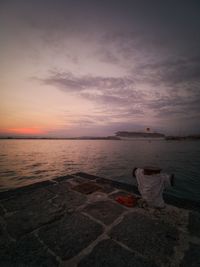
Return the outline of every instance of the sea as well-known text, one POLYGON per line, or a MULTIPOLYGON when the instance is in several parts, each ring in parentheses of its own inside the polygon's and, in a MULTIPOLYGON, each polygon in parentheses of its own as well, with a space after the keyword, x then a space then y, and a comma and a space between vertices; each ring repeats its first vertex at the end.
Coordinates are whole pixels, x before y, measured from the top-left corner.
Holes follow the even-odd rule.
POLYGON ((71 140, 17 140, 13 139, 7 140, 0 140, 0 191, 4 191, 34 183, 55 178, 61 176, 78 172, 84 172, 106 178, 130 184, 129 186, 136 185, 136 181, 132 176, 133 167, 156 166, 161 167, 163 172, 175 174, 175 184, 173 188, 168 189, 168 193, 179 197, 200 202, 200 141, 186 141, 146 140, 71 140))

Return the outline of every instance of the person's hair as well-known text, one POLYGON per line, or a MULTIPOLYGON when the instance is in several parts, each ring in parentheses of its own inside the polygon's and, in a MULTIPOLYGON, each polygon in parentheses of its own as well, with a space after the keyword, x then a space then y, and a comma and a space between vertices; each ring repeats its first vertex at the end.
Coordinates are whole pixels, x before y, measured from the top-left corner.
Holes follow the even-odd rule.
POLYGON ((144 167, 144 175, 148 175, 159 174, 161 171, 161 169, 156 167, 144 167))
POLYGON ((138 168, 134 168, 132 174, 134 178, 135 176, 135 172, 137 169, 138 168))

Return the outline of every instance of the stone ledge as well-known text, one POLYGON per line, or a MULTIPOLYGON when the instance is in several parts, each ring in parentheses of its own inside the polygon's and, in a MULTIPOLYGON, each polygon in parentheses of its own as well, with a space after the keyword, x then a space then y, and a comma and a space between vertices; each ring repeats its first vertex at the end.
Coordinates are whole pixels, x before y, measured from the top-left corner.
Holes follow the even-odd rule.
MULTIPOLYGON (((0 193, 0 253, 1 257, 0 266, 27 266, 27 262, 32 266, 67 266, 69 261, 80 266, 104 266, 104 262, 108 266, 156 266, 173 266, 178 267, 181 261, 184 267, 190 262, 190 267, 199 262, 198 254, 199 244, 199 215, 197 211, 199 206, 192 202, 184 206, 185 200, 178 199, 174 203, 186 209, 168 205, 163 211, 156 211, 149 209, 143 209, 137 206, 130 208, 125 207, 114 201, 117 195, 137 194, 137 189, 133 186, 87 174, 81 173, 59 177, 53 180, 39 183, 9 191, 0 193), (75 186, 81 187, 86 183, 92 183, 93 189, 85 194, 85 190, 76 191, 75 186), (184 240, 184 247, 179 243, 184 240), (115 257, 120 264, 116 264, 115 257), (189 249, 184 251, 185 247, 189 249)), ((170 195, 168 202, 173 203, 173 199, 170 195)))

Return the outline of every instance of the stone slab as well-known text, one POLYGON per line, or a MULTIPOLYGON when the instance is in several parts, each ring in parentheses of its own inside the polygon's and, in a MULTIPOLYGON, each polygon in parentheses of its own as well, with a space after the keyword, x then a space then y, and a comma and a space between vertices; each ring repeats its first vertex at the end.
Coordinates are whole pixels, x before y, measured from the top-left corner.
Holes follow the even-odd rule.
POLYGON ((108 184, 112 187, 116 188, 117 189, 126 190, 127 192, 136 193, 134 194, 139 194, 139 192, 136 186, 125 183, 119 182, 120 181, 111 180, 103 178, 98 178, 96 181, 97 183, 102 184, 108 184))
POLYGON ((93 241, 101 234, 103 230, 101 225, 91 220, 87 217, 79 213, 76 213, 71 215, 67 215, 60 220, 46 226, 40 229, 39 234, 40 238, 44 241, 47 246, 64 260, 69 259, 74 256, 87 246, 93 241))
POLYGON ((31 234, 21 239, 16 243, 14 242, 5 248, 3 252, 0 256, 0 266, 3 267, 28 267, 26 266, 32 267, 49 266, 53 267, 55 266, 59 266, 59 264, 55 257, 51 255, 43 245, 39 242, 35 236, 31 234))
POLYGON ((190 234, 194 236, 198 236, 200 239, 200 213, 192 211, 192 212, 189 213, 189 223, 188 227, 190 234))
POLYGON ((180 267, 199 267, 200 265, 200 245, 192 244, 190 244, 189 248, 185 253, 185 255, 182 262, 181 261, 180 267))
POLYGON ((137 256, 133 253, 124 248, 113 241, 109 239, 107 240, 101 241, 93 250, 91 253, 82 260, 80 262, 77 267, 134 267, 155 267, 156 265, 150 262, 148 262, 142 258, 137 256))
POLYGON ((177 245, 178 234, 177 229, 161 221, 156 220, 136 212, 134 212, 125 216, 121 223, 113 228, 109 233, 110 237, 123 243, 132 249, 142 254, 160 264, 165 263, 169 263, 170 259, 174 252, 173 249, 175 245, 177 245))
POLYGON ((117 190, 115 188, 109 185, 105 184, 101 184, 97 183, 101 188, 102 189, 98 190, 104 193, 107 193, 108 194, 114 191, 115 190, 117 190))
POLYGON ((74 176, 78 176, 89 179, 90 180, 94 180, 100 177, 86 173, 82 172, 77 172, 79 173, 75 173, 74 176))
POLYGON ((35 190, 29 193, 26 193, 16 197, 14 197, 10 199, 1 201, 1 203, 5 209, 9 212, 26 209, 28 206, 39 205, 42 203, 40 202, 45 202, 54 197, 54 194, 50 192, 44 188, 40 188, 37 190, 35 190))
POLYGON ((51 185, 55 183, 51 180, 48 180, 44 181, 36 183, 19 188, 9 190, 9 191, 0 192, 0 200, 5 199, 9 199, 15 197, 20 196, 25 193, 29 193, 40 188, 49 187, 47 186, 51 185))
POLYGON ((67 180, 67 181, 70 186, 71 189, 72 187, 83 183, 90 180, 79 177, 74 177, 72 178, 67 180))
POLYGON ((105 224, 111 224, 115 219, 121 215, 121 214, 125 209, 119 205, 112 202, 108 200, 109 201, 99 201, 89 204, 83 211, 87 213, 95 218, 99 220, 105 224))
POLYGON ((71 209, 75 209, 81 205, 83 205, 87 199, 88 198, 84 195, 78 192, 74 191, 70 189, 70 185, 66 182, 61 183, 63 184, 58 184, 48 189, 54 193, 56 197, 51 201, 52 203, 53 204, 66 210, 71 209))
POLYGON ((70 191, 70 185, 67 181, 63 181, 65 182, 55 184, 51 186, 50 186, 46 189, 55 195, 64 195, 70 191))
POLYGON ((79 185, 77 185, 71 188, 74 190, 80 192, 84 194, 90 194, 96 191, 101 191, 102 189, 102 187, 93 182, 85 182, 87 183, 83 183, 79 185))
POLYGON ((80 193, 69 190, 70 191, 67 191, 63 194, 61 193, 57 195, 57 197, 52 200, 52 203, 58 207, 62 208, 66 210, 70 210, 68 209, 74 210, 85 203, 87 199, 88 198, 84 195, 80 193))
POLYGON ((65 176, 60 176, 54 179, 53 180, 53 181, 60 182, 65 181, 71 178, 73 178, 73 176, 71 175, 63 175, 65 176))
POLYGON ((51 203, 47 202, 43 202, 38 205, 34 205, 32 206, 30 205, 26 208, 22 210, 16 212, 8 216, 5 216, 5 220, 7 224, 7 229, 11 236, 15 238, 18 238, 32 231, 45 224, 49 223, 58 219, 63 216, 64 212, 63 208, 53 206, 51 203))

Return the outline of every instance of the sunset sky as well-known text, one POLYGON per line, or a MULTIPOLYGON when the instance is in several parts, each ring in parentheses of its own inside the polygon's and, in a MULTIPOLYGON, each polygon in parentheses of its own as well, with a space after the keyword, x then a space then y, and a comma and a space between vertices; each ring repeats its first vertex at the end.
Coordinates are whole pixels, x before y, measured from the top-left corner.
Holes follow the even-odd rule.
POLYGON ((0 0, 0 136, 7 136, 26 135, 60 137, 83 136, 97 136, 112 135, 117 131, 143 131, 147 126, 153 130, 167 134, 195 134, 200 133, 200 0, 194 0, 100 0, 12 0, 0 0))

